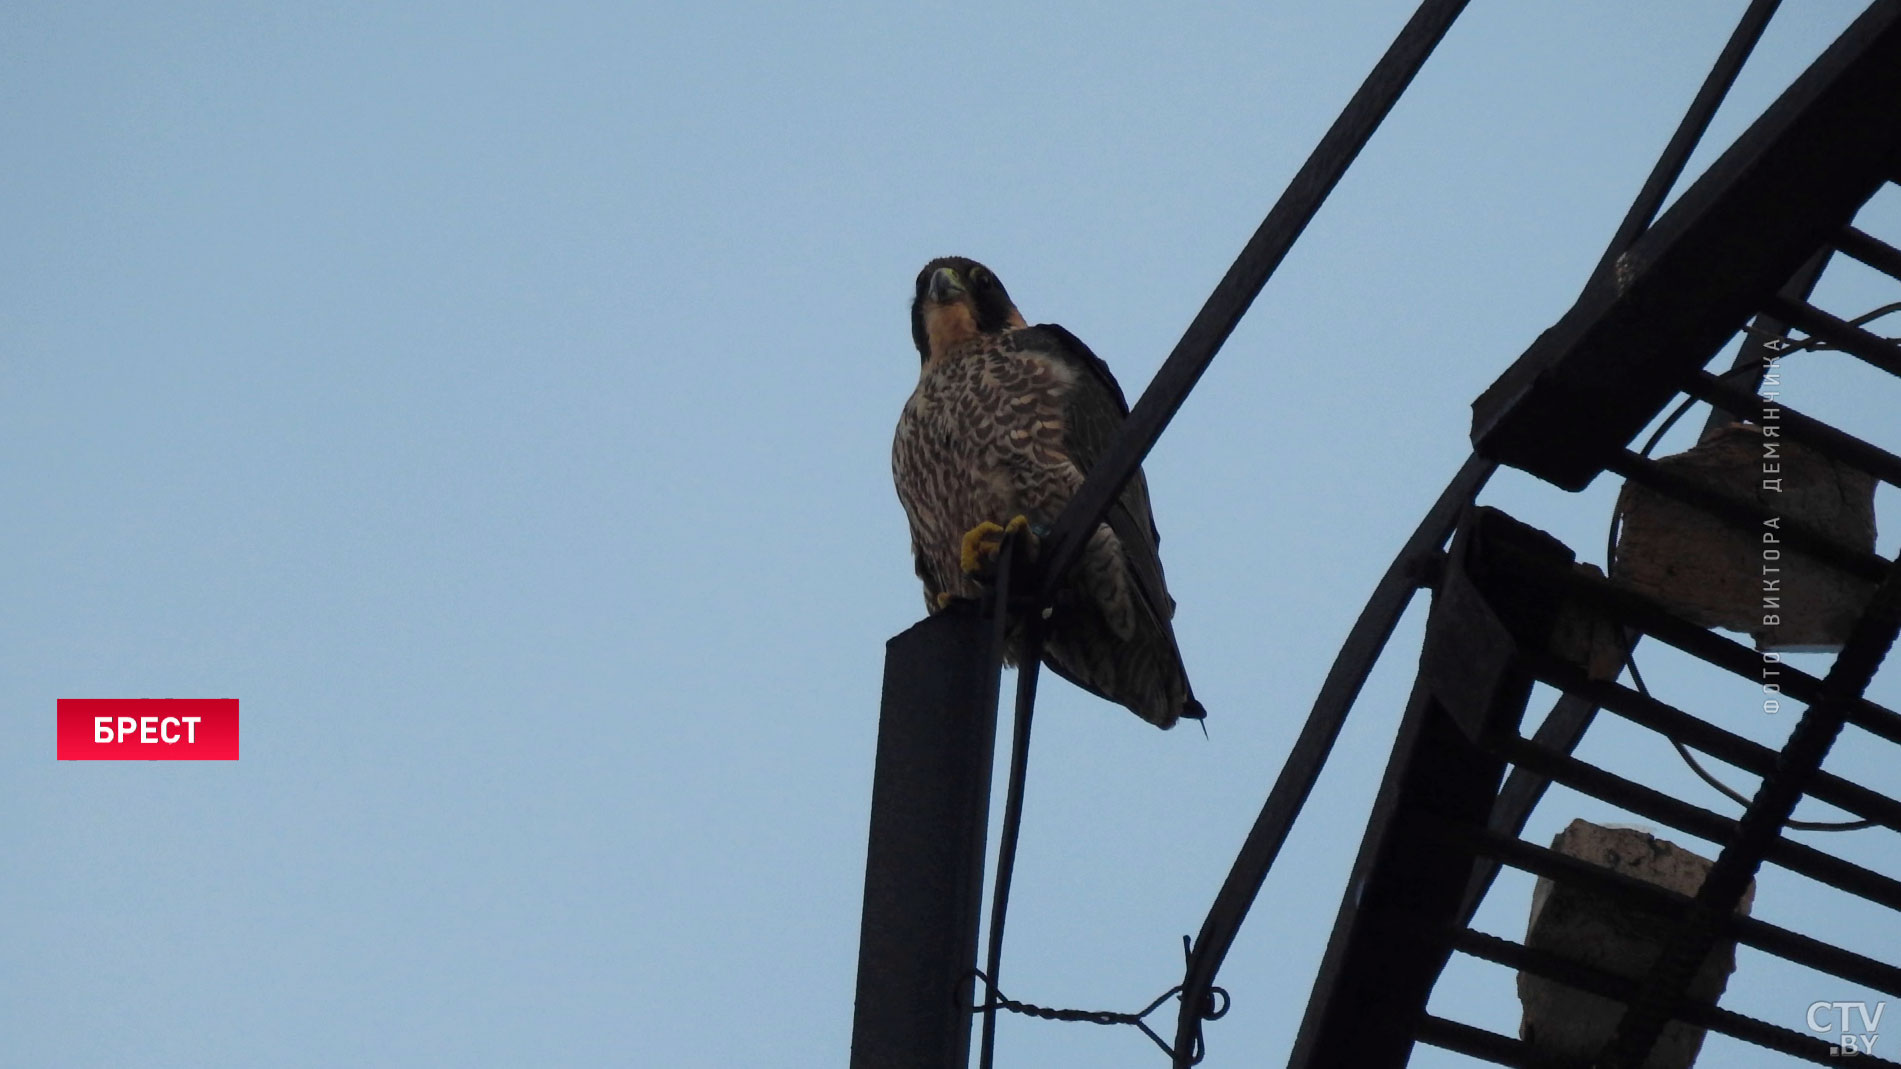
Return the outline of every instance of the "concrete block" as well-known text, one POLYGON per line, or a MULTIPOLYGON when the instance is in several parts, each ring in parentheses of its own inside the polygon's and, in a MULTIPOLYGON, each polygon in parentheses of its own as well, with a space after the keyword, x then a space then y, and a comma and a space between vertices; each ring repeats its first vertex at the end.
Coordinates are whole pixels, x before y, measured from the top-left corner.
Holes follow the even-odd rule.
MULTIPOLYGON (((1534 890, 1526 945, 1620 976, 1642 979, 1675 929, 1677 923, 1669 917, 1632 907, 1579 888, 1540 878, 1534 890)), ((1523 1010, 1520 1037, 1547 1057, 1587 1064, 1613 1036, 1624 1004, 1521 971, 1516 981, 1523 1010)), ((1711 861, 1639 830, 1603 827, 1575 819, 1551 844, 1556 851, 1686 895, 1695 895, 1711 867, 1711 861)), ((1702 1029, 1672 1021, 1645 1064, 1646 1069, 1686 1069, 1694 1063, 1705 1033, 1702 1029)), ((1690 986, 1691 996, 1714 1005, 1734 968, 1734 944, 1721 944, 1711 951, 1690 986)), ((1737 911, 1748 914, 1754 893, 1753 881, 1737 911)))
MULTIPOLYGON (((1759 532, 1743 532, 1702 510, 1627 481, 1617 503, 1622 522, 1611 577, 1654 598, 1698 625, 1749 633, 1760 651, 1833 652, 1839 649, 1872 594, 1874 585, 1780 545, 1765 545, 1759 532), (1776 559, 1765 559, 1765 549, 1782 550, 1776 559), (1769 614, 1780 619, 1774 626, 1763 623, 1769 614)), ((1799 520, 1849 546, 1872 552, 1875 544, 1874 477, 1784 438, 1765 439, 1753 425, 1732 424, 1691 450, 1657 460, 1660 466, 1740 500, 1753 502, 1785 518, 1799 520), (1778 472, 1765 476, 1765 445, 1775 443, 1778 472), (1764 489, 1765 478, 1778 479, 1781 490, 1764 489)))

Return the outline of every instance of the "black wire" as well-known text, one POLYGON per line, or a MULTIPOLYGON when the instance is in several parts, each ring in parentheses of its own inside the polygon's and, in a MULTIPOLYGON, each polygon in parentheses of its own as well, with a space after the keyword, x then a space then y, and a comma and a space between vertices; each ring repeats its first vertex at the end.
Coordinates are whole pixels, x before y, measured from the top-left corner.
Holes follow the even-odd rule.
MULTIPOLYGON (((1753 801, 1724 783, 1702 765, 1683 742, 1672 736, 1666 736, 1681 757, 1695 774, 1707 784, 1731 800, 1746 807, 1753 801)), ((1793 830, 1836 831, 1860 830, 1875 825, 1876 821, 1868 819, 1843 822, 1815 822, 1792 819, 1786 821, 1785 826, 1793 830)), ((1638 692, 1647 698, 1652 697, 1626 647, 1626 665, 1629 669, 1638 692)))
MULTIPOLYGON (((1042 648, 1042 614, 1033 606, 1022 614, 1022 643, 1019 657, 1010 768, 992 900, 984 978, 988 996, 984 1010, 979 1062, 981 1069, 992 1069, 995 1045, 996 1009, 1002 1000, 997 988, 1006 915, 1021 821, 1032 723, 1042 648)), ((1017 553, 1028 557, 1029 542, 1020 535, 1011 539, 1017 553)), ((1010 599, 1009 590, 998 590, 998 612, 1008 612, 1010 599)))

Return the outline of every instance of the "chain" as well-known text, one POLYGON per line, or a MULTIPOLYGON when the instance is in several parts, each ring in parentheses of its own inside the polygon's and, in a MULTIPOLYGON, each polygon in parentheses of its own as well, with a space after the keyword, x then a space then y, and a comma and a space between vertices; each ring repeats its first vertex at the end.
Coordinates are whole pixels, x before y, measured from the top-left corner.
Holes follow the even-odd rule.
MULTIPOLYGON (((1159 995, 1138 1013, 1051 1008, 1010 999, 994 988, 995 996, 991 1001, 973 1007, 973 1013, 985 1013, 1001 1010, 1047 1020, 1105 1025, 1130 1025, 1136 1027, 1172 1060, 1175 1056, 1173 1049, 1148 1025, 1146 1018, 1158 1008, 1181 993, 1182 985, 1177 985, 1159 995)), ((1229 994, 1221 987, 1214 987, 1201 1015, 1204 1020, 1219 1019, 1229 1008, 1229 994)), ((1196 1049, 1189 1064, 1199 1064, 1204 1054, 1198 1037, 1196 1049)), ((972 975, 988 987, 988 978, 982 970, 972 969, 972 975)))

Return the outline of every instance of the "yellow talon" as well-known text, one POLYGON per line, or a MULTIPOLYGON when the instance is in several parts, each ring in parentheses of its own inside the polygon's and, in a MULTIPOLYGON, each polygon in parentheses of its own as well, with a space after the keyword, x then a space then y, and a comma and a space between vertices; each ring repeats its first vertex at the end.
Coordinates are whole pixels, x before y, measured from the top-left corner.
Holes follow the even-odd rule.
POLYGON ((962 569, 966 575, 974 575, 986 569, 999 552, 1006 529, 994 522, 984 521, 972 528, 963 536, 960 559, 962 569))
POLYGON ((978 524, 963 536, 960 559, 962 568, 967 575, 978 575, 992 567, 1006 538, 1017 536, 1023 538, 1027 547, 1033 551, 1039 542, 1026 515, 1018 514, 1005 525, 987 521, 978 524))
POLYGON ((954 597, 951 593, 947 592, 940 592, 935 595, 935 605, 937 610, 941 611, 950 604, 954 597))

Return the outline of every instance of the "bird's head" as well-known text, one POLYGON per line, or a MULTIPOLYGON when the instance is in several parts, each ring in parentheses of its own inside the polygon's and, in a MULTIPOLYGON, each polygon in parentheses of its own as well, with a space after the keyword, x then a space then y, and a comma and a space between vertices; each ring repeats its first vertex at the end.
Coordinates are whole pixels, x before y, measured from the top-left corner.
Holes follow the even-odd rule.
POLYGON ((962 257, 945 257, 931 260, 918 275, 912 311, 912 332, 923 363, 928 366, 953 348, 977 336, 1023 327, 1027 325, 998 278, 979 262, 962 257))

